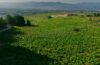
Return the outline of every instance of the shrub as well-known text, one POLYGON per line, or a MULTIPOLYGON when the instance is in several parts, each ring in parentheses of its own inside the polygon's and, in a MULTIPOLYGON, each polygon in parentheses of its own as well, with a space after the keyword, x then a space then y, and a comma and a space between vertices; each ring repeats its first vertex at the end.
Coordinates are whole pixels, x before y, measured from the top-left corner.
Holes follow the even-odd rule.
POLYGON ((99 17, 100 15, 100 13, 94 13, 95 18, 96 17, 99 17))
POLYGON ((11 16, 9 15, 7 15, 6 18, 7 23, 10 25, 15 25, 16 23, 15 19, 11 16))
POLYGON ((2 18, 0 18, 0 26, 6 26, 7 24, 7 22, 2 18))
POLYGON ((25 26, 26 22, 25 24, 25 20, 23 16, 17 15, 18 16, 14 16, 15 22, 16 20, 16 25, 21 26, 25 26))
POLYGON ((53 18, 51 17, 53 16, 48 16, 49 19, 53 18))
POLYGON ((31 26, 31 24, 30 20, 27 20, 27 21, 26 25, 29 26, 31 26))
POLYGON ((79 32, 82 31, 78 28, 75 28, 74 30, 75 32, 79 32))
POLYGON ((88 14, 85 16, 89 17, 93 17, 93 15, 92 14, 88 14))
POLYGON ((16 25, 16 26, 25 26, 25 25, 31 26, 31 23, 30 20, 28 20, 25 22, 25 20, 23 16, 20 15, 12 16, 11 15, 8 15, 6 16, 6 20, 4 21, 2 18, 0 18, 0 24, 2 24, 3 25, 4 24, 4 25, 7 24, 12 26, 15 26, 16 25), (6 23, 5 23, 6 22, 6 23))

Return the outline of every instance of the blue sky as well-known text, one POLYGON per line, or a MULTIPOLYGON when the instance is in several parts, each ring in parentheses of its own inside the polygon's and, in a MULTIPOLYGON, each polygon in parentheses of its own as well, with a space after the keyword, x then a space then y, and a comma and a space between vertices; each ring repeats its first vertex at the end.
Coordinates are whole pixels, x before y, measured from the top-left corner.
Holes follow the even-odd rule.
POLYGON ((41 2, 39 1, 44 2, 63 2, 66 3, 64 2, 69 3, 73 3, 86 2, 100 2, 100 0, 0 0, 0 2, 22 2, 33 1, 37 1, 41 2))

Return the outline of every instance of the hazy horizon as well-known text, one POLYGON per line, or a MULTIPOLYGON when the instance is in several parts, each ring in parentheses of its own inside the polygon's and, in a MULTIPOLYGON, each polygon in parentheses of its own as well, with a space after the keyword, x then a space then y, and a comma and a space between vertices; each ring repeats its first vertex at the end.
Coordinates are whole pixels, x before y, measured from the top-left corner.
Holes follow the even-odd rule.
POLYGON ((100 0, 19 0, 21 1, 17 0, 0 0, 1 4, 3 2, 8 2, 9 3, 13 2, 17 3, 22 2, 28 2, 32 1, 37 2, 57 2, 70 3, 76 3, 89 2, 98 2, 96 3, 100 2, 100 0))

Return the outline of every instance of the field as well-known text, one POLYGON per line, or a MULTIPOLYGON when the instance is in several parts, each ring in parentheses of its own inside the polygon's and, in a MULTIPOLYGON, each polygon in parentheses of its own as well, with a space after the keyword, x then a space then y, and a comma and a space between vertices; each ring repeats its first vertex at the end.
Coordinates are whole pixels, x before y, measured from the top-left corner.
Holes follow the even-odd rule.
POLYGON ((100 24, 93 22, 89 21, 87 17, 76 16, 62 17, 58 17, 50 19, 48 19, 47 14, 40 14, 42 15, 37 15, 25 16, 25 18, 30 20, 32 22, 33 26, 29 27, 30 26, 22 27, 14 27, 10 30, 0 33, 0 65, 100 65, 100 24))

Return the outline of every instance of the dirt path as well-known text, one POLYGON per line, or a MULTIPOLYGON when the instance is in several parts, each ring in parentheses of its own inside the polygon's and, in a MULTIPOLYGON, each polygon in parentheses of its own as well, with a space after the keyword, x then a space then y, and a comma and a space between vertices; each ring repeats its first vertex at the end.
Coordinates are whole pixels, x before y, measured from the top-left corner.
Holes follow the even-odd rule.
POLYGON ((8 27, 2 30, 0 30, 0 32, 3 32, 8 30, 12 28, 11 26, 6 26, 8 27))

